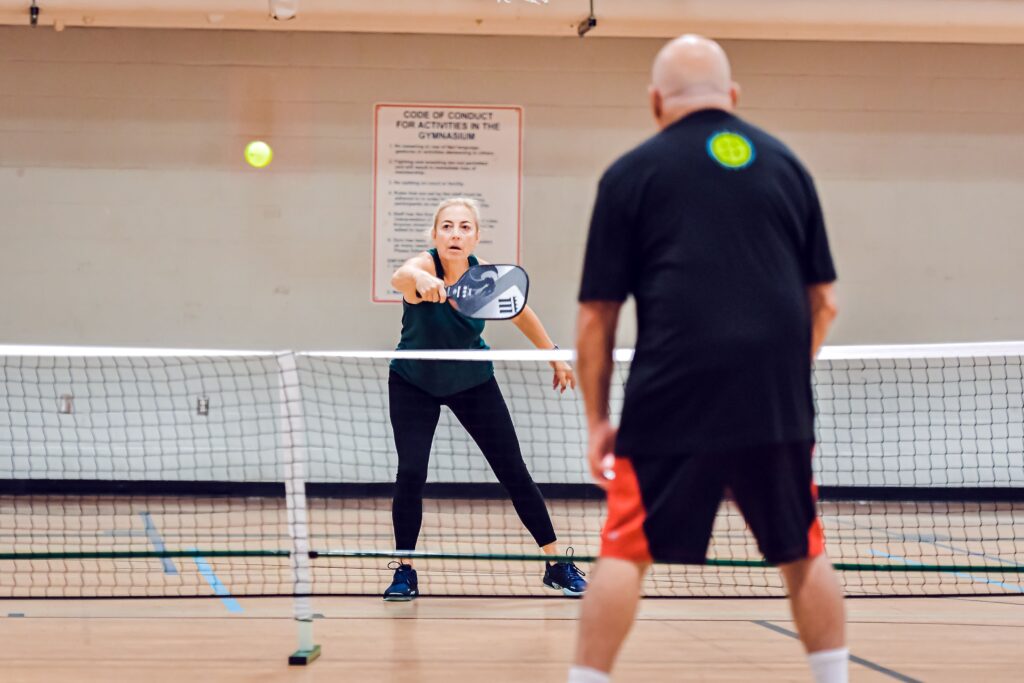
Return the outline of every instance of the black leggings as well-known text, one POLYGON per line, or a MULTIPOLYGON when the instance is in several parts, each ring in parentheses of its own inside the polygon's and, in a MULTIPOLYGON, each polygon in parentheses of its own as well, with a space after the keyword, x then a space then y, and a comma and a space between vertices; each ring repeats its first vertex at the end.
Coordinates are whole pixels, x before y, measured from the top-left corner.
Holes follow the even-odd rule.
POLYGON ((557 539, 541 492, 527 470, 511 418, 497 383, 493 377, 483 384, 446 397, 435 397, 413 385, 392 371, 389 375, 390 416, 398 455, 398 468, 392 511, 396 549, 414 551, 421 526, 423 490, 427 478, 430 449, 442 405, 447 405, 477 444, 499 481, 507 492, 518 515, 539 546, 544 547, 557 539))

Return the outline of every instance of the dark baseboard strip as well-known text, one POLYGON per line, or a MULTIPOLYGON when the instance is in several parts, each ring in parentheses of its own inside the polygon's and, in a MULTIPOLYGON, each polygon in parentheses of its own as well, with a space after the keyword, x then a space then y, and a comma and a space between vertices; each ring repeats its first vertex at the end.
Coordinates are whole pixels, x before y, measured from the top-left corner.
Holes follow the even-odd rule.
MULTIPOLYGON (((42 479, 0 479, 0 495, 61 495, 259 497, 282 498, 285 494, 284 483, 277 482, 130 480, 42 479)), ((927 488, 917 487, 826 487, 819 488, 819 499, 824 502, 899 502, 903 501, 940 503, 944 502, 967 503, 1024 502, 1024 487, 927 488)), ((349 498, 391 498, 393 490, 393 483, 337 483, 311 482, 306 484, 307 495, 312 498, 344 499, 349 498)), ((508 496, 500 485, 492 483, 427 483, 424 497, 440 499, 504 499, 508 496)), ((553 500, 601 500, 605 496, 601 490, 590 484, 541 484, 539 488, 546 498, 553 500)))

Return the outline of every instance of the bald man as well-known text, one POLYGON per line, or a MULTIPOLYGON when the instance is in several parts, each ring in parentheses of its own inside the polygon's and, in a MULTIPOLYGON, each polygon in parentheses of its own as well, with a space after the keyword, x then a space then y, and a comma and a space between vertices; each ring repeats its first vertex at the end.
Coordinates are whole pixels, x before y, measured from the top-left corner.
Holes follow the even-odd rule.
POLYGON ((842 592, 827 556, 816 508, 811 462, 814 439, 811 364, 836 313, 832 287, 835 275, 818 198, 807 170, 781 142, 732 114, 739 95, 725 53, 717 43, 697 36, 682 36, 663 47, 653 66, 650 105, 660 132, 616 161, 601 178, 592 218, 579 297, 578 367, 589 427, 588 459, 595 481, 608 491, 608 515, 602 534, 601 556, 583 604, 576 660, 569 677, 570 683, 605 683, 634 616, 644 574, 652 561, 704 564, 714 519, 726 489, 742 512, 766 560, 779 566, 789 592, 794 618, 816 682, 836 683, 848 680, 842 592), (631 294, 636 300, 638 335, 618 431, 610 424, 608 408, 613 346, 620 305, 631 294))

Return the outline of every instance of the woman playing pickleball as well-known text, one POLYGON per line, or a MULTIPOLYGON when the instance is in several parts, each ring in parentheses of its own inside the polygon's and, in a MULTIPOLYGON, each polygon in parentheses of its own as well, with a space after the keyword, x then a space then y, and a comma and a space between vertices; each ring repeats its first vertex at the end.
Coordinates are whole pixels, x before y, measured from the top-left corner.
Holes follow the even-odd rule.
MULTIPOLYGON (((448 407, 471 436, 508 495, 521 521, 545 554, 557 556, 556 535, 541 492, 526 467, 512 420, 489 361, 448 361, 395 358, 391 363, 388 382, 390 414, 399 464, 391 513, 397 551, 414 551, 421 526, 423 491, 427 476, 431 445, 442 405, 448 407)), ((456 282, 469 268, 481 262, 472 254, 480 240, 480 218, 477 203, 467 198, 450 198, 437 206, 430 234, 434 247, 406 261, 394 274, 390 283, 403 295, 403 319, 399 350, 477 350, 489 348, 481 337, 485 322, 463 316, 446 303, 446 287, 456 282)), ((587 584, 573 562, 547 562, 542 583, 569 596, 581 596, 587 584)), ((399 558, 392 582, 383 594, 386 601, 407 601, 418 597, 418 578, 410 558, 399 558)), ((538 349, 557 349, 534 312, 528 306, 512 321, 538 349)), ((554 391, 575 387, 574 371, 566 362, 552 361, 554 391)))

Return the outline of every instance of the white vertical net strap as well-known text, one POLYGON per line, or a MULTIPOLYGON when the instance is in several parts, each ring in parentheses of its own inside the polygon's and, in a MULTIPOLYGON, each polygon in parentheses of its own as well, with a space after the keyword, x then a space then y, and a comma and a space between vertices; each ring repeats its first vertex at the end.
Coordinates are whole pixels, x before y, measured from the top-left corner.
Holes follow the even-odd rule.
MULTIPOLYGON (((311 570, 309 534, 309 516, 306 497, 307 457, 305 439, 306 430, 301 387, 295 355, 289 351, 278 355, 277 359, 281 373, 281 395, 282 417, 281 444, 288 530, 291 541, 290 565, 293 573, 294 609, 295 619, 301 622, 312 622, 311 602, 309 596, 313 591, 311 570)), ((300 649, 311 649, 312 642, 305 642, 304 631, 300 636, 300 649)))

